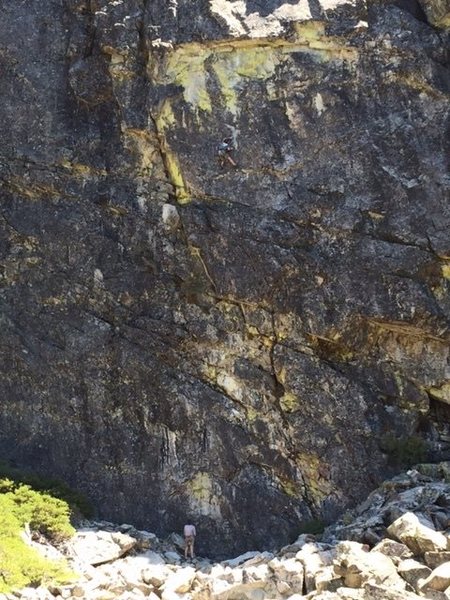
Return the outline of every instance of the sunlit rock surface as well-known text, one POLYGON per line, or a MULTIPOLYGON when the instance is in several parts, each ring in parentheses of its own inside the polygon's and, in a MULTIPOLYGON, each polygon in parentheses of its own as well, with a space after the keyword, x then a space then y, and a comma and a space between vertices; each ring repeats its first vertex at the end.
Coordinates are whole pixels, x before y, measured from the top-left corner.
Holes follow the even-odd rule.
POLYGON ((450 264, 448 153, 449 59, 444 3, 335 1, 116 0, 48 2, 4 2, 0 32, 1 89, 0 120, 1 233, 0 244, 1 360, 0 455, 19 464, 63 479, 92 497, 100 515, 163 534, 181 527, 187 517, 199 524, 202 553, 218 555, 287 543, 311 520, 331 519, 375 487, 393 462, 391 442, 421 435, 428 439, 430 458, 448 455, 450 410, 448 321, 450 264), (226 136, 234 138, 236 168, 217 165, 217 144, 226 136))

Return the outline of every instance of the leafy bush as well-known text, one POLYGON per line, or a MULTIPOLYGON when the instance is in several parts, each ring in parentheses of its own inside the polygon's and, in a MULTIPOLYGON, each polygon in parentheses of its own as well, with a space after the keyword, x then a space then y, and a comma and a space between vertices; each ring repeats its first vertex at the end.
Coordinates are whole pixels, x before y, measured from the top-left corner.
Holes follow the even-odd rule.
MULTIPOLYGON (((52 581, 63 582, 70 581, 73 577, 64 561, 49 561, 38 554, 34 549, 27 545, 21 536, 25 519, 30 515, 35 517, 43 513, 42 506, 36 511, 36 507, 41 503, 32 494, 40 495, 29 488, 19 492, 20 501, 16 503, 15 492, 11 491, 0 494, 0 593, 6 593, 13 589, 30 585, 35 586, 52 581)), ((61 527, 57 527, 53 521, 50 526, 53 532, 68 534, 69 522, 60 523, 61 527)), ((55 508, 50 505, 49 510, 50 515, 55 514, 55 508)), ((59 506, 56 511, 60 520, 62 514, 59 506)), ((5 487, 5 480, 1 480, 2 486, 5 487)), ((49 502, 43 496, 42 502, 49 502)))
POLYGON ((70 509, 66 502, 52 497, 50 495, 32 490, 29 486, 21 484, 12 491, 4 494, 12 498, 14 506, 14 514, 22 527, 28 522, 31 530, 40 532, 52 540, 59 541, 70 537, 74 534, 74 530, 70 523, 70 509))
POLYGON ((382 439, 380 444, 381 450, 387 454, 389 462, 396 466, 408 467, 426 460, 427 452, 427 447, 425 442, 420 436, 412 436, 401 438, 396 437, 390 433, 382 439))
POLYGON ((23 484, 16 484, 13 480, 0 478, 0 594, 5 592, 28 585, 37 585, 54 580, 61 582, 68 581, 73 577, 64 561, 50 561, 39 555, 37 551, 25 543, 23 538, 24 526, 28 523, 31 530, 40 532, 53 540, 63 540, 73 535, 74 530, 70 523, 69 516, 70 510, 68 505, 64 501, 54 498, 48 494, 38 492, 23 484))

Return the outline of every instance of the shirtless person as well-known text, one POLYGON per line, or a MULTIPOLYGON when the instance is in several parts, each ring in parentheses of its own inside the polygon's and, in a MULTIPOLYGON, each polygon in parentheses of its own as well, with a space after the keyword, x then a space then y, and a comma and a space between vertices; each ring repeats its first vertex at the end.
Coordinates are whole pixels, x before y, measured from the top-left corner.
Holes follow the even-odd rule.
POLYGON ((192 560, 194 557, 194 543, 196 534, 196 530, 195 526, 191 524, 188 524, 184 526, 185 550, 185 559, 187 559, 189 553, 192 560))

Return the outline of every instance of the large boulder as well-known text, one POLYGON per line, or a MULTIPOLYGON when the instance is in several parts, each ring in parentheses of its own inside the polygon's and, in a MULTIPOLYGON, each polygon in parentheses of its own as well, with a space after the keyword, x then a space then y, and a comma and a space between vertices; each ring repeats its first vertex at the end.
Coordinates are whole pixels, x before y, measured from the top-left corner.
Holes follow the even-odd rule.
POLYGON ((141 571, 141 577, 144 583, 152 585, 155 589, 161 587, 169 576, 172 571, 165 565, 160 564, 158 565, 149 565, 141 571))
POLYGON ((363 599, 366 600, 420 600, 422 597, 412 592, 402 591, 390 588, 389 586, 385 586, 373 584, 366 584, 364 587, 364 592, 363 599))
POLYGON ((409 512, 403 515, 391 524, 387 530, 388 534, 407 545, 415 555, 422 555, 426 552, 435 551, 442 551, 447 549, 447 538, 441 533, 434 530, 431 522, 427 525, 420 521, 416 514, 409 512))
POLYGON ((336 574, 333 566, 324 567, 315 575, 315 589, 320 592, 323 591, 328 591, 333 592, 337 590, 344 585, 344 580, 336 574))
POLYGON ((261 557, 261 553, 256 551, 249 551, 232 559, 223 562, 223 564, 228 566, 232 568, 236 567, 252 559, 256 558, 261 557))
POLYGON ((71 542, 70 547, 72 553, 75 557, 82 561, 92 565, 97 565, 115 560, 124 555, 136 545, 136 539, 128 535, 117 532, 113 533, 104 531, 81 531, 76 534, 71 542))
POLYGON ((405 583, 398 574, 394 564, 391 559, 383 554, 376 552, 368 552, 364 546, 358 543, 350 542, 340 542, 336 548, 335 571, 337 575, 343 578, 346 586, 353 588, 361 588, 367 583, 386 586, 394 589, 405 590, 405 583))
POLYGON ((266 584, 263 580, 259 580, 233 585, 229 585, 220 592, 216 587, 213 591, 212 596, 213 600, 262 600, 266 597, 265 590, 266 584))

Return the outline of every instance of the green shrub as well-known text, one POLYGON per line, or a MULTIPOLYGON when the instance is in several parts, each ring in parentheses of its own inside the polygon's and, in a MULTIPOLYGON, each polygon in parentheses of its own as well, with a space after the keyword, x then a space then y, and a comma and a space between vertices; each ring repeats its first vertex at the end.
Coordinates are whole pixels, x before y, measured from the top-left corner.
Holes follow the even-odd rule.
POLYGON ((383 437, 380 444, 381 450, 387 454, 389 462, 393 465, 397 466, 408 467, 426 460, 427 452, 427 447, 425 442, 420 436, 410 436, 402 438, 395 437, 392 433, 383 437))
POLYGON ((12 498, 14 505, 14 514, 23 527, 28 522, 31 530, 40 532, 52 540, 59 541, 70 537, 74 534, 74 530, 70 523, 70 509, 67 503, 59 499, 54 498, 48 494, 34 491, 27 485, 20 484, 14 491, 7 492, 6 495, 12 498))
MULTIPOLYGON (((14 492, 0 493, 0 593, 7 593, 13 589, 28 586, 35 586, 52 581, 63 583, 74 578, 64 561, 50 561, 42 557, 31 547, 27 545, 21 536, 25 516, 29 514, 30 506, 37 503, 34 497, 28 494, 28 499, 24 502, 15 503, 14 492)), ((50 508, 50 513, 54 512, 50 508)))
POLYGON ((44 534, 52 540, 61 540, 70 537, 74 532, 69 519, 70 508, 64 501, 54 498, 47 494, 38 492, 23 484, 16 484, 11 479, 0 479, 0 593, 4 593, 16 588, 27 586, 36 586, 51 581, 64 582, 69 581, 74 577, 64 561, 50 561, 43 557, 34 549, 27 544, 22 537, 25 524, 29 524, 30 529, 44 534))

